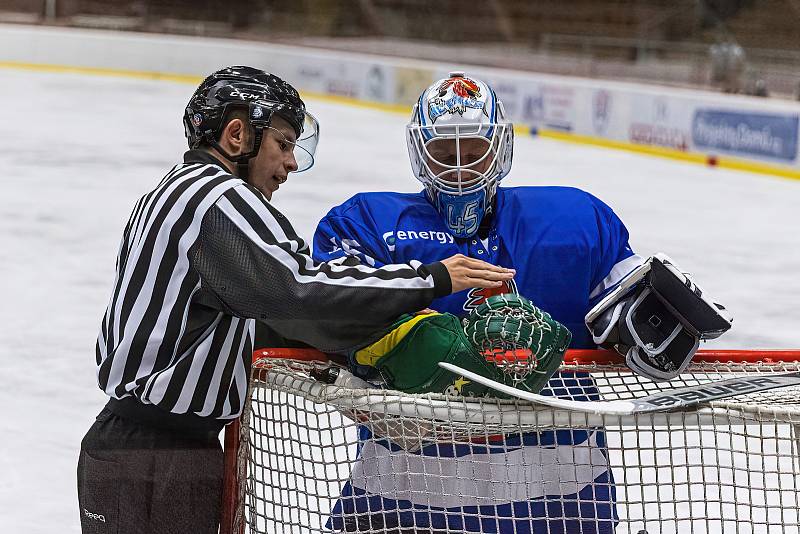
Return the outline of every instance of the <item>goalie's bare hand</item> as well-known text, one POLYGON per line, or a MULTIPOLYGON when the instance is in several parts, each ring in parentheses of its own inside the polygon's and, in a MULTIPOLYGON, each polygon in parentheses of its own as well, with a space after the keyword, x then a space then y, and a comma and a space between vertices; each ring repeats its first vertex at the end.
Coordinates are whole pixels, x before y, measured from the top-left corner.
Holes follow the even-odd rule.
POLYGON ((496 266, 489 263, 459 254, 457 254, 441 261, 447 269, 451 279, 452 288, 451 292, 455 293, 470 288, 483 288, 500 287, 504 281, 512 279, 516 270, 496 266))

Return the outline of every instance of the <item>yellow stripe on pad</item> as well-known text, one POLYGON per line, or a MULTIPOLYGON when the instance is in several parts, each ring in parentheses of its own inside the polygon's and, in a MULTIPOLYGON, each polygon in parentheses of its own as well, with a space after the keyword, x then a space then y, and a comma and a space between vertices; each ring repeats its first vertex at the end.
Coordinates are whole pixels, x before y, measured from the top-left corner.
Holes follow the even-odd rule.
POLYGON ((435 312, 431 313, 417 315, 390 331, 379 340, 372 344, 359 350, 355 354, 356 360, 359 364, 373 366, 377 363, 377 361, 387 354, 397 346, 417 323, 426 318, 440 314, 435 312))

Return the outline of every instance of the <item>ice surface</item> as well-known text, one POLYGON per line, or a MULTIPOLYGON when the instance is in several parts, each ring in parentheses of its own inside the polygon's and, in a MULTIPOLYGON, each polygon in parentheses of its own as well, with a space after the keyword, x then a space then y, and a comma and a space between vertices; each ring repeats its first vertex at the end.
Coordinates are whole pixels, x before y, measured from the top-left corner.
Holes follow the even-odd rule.
MULTIPOLYGON (((136 198, 149 190, 180 157, 185 147, 181 123, 182 109, 194 87, 167 82, 0 70, 0 256, 0 285, 0 404, 6 413, 0 420, 0 533, 79 533, 75 472, 80 439, 105 400, 94 378, 94 343, 111 285, 119 237, 136 198)), ((561 184, 585 188, 611 205, 628 225, 633 247, 642 254, 664 251, 695 276, 702 288, 729 308, 735 317, 734 330, 704 348, 791 348, 800 346, 797 305, 800 300, 800 182, 718 169, 542 139, 520 138, 516 142, 514 169, 506 180, 507 185, 561 184)), ((313 101, 308 104, 320 120, 322 134, 316 166, 309 172, 291 177, 273 199, 308 239, 326 209, 361 190, 419 190, 409 172, 403 129, 407 117, 313 101)))

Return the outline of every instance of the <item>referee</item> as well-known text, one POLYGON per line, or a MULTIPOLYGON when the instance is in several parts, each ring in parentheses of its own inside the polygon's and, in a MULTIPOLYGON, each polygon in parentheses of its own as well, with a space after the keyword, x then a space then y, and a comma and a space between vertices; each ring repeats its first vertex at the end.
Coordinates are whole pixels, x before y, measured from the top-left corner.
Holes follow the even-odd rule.
POLYGON ((312 167, 319 126, 292 86, 270 73, 240 65, 215 72, 202 82, 185 109, 184 124, 190 148, 180 163, 136 203, 124 231, 116 263, 116 279, 96 344, 97 383, 110 398, 82 441, 77 474, 81 522, 83 533, 168 533, 217 534, 222 486, 222 453, 218 437, 222 427, 242 413, 257 319, 270 345, 305 343, 331 353, 344 353, 374 340, 398 315, 424 308, 436 297, 474 287, 494 287, 514 276, 512 271, 459 255, 432 264, 390 265, 377 269, 344 263, 317 263, 311 259, 307 244, 269 200, 289 174, 312 167))

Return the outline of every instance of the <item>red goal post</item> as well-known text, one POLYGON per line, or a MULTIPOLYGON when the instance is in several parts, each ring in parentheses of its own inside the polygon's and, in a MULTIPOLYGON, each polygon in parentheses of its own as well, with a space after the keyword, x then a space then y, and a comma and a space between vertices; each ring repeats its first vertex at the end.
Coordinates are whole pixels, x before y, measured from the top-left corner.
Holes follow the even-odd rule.
MULTIPOLYGON (((800 350, 699 350, 686 373, 692 376, 715 375, 719 373, 762 373, 800 370, 800 350)), ((243 495, 247 472, 247 463, 245 459, 249 451, 241 450, 242 423, 238 420, 227 426, 225 434, 225 476, 221 534, 243 534, 245 525, 243 495)), ((323 364, 332 360, 329 356, 315 349, 269 348, 257 350, 253 353, 253 367, 251 383, 260 382, 275 363, 285 360, 296 362, 296 366, 323 364)), ((561 370, 566 371, 574 370, 583 371, 595 369, 614 375, 631 374, 624 363, 624 359, 613 351, 572 349, 567 351, 561 370)), ((800 532, 800 457, 791 461, 792 465, 797 464, 798 489, 795 498, 795 508, 790 515, 797 513, 796 527, 800 532)), ((800 400, 798 400, 797 419, 791 417, 789 423, 800 425, 800 400)), ((800 446, 800 440, 793 445, 793 454, 799 456, 797 450, 800 446)), ((631 396, 635 397, 640 390, 635 389, 631 396)), ((779 405, 781 401, 779 397, 773 404, 779 405)), ((750 520, 757 526, 761 524, 756 520, 750 520)), ((251 532, 261 532, 251 527, 251 532)), ((676 525, 680 525, 680 519, 676 519, 676 525)), ((677 385, 687 385, 686 381, 677 385)), ((752 532, 761 532, 757 528, 752 532)))

